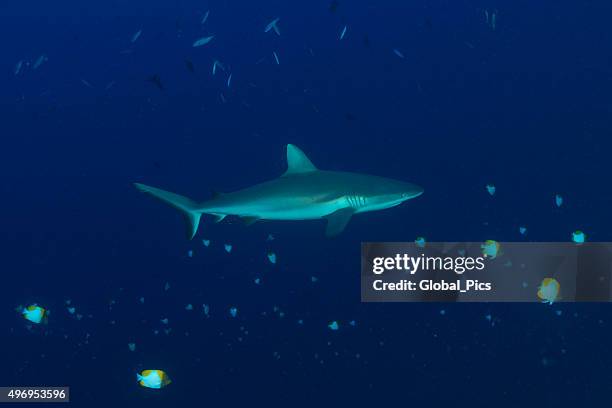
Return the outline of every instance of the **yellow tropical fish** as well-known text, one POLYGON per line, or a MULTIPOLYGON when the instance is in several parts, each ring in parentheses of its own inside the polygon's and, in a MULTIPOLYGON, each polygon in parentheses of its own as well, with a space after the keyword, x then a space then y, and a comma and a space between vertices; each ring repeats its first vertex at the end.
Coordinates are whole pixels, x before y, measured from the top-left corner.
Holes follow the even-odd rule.
POLYGON ((481 246, 483 256, 487 258, 494 259, 499 255, 501 255, 500 248, 500 244, 496 241, 492 240, 488 240, 483 244, 481 246))
POLYGON ((49 312, 45 309, 35 304, 22 309, 21 313, 25 319, 35 324, 46 323, 48 316, 49 312))
POLYGON ((552 304, 559 299, 560 285, 556 279, 552 278, 544 278, 538 290, 537 295, 542 301, 544 303, 552 304))
POLYGON ((144 370, 139 374, 137 374, 137 380, 142 387, 148 388, 159 389, 163 388, 171 383, 169 376, 162 370, 144 370))
POLYGON ((424 248, 426 244, 426 239, 423 237, 417 237, 414 242, 418 246, 416 247, 424 248))

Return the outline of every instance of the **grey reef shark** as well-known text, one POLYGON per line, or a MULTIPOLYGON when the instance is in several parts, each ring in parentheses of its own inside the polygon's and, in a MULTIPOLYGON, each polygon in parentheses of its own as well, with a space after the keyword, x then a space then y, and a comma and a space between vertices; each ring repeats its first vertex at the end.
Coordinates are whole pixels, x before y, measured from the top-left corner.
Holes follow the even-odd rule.
POLYGON ((187 228, 187 238, 192 239, 196 233, 202 214, 211 214, 219 222, 229 215, 239 217, 248 225, 260 220, 308 220, 325 218, 327 222, 326 235, 330 237, 342 232, 354 214, 381 210, 397 206, 405 201, 420 196, 424 190, 415 184, 364 174, 319 170, 299 148, 291 144, 287 144, 287 170, 281 177, 230 193, 218 193, 210 200, 198 202, 183 196, 139 183, 134 183, 135 187, 142 192, 146 193, 179 210, 184 217, 187 228))

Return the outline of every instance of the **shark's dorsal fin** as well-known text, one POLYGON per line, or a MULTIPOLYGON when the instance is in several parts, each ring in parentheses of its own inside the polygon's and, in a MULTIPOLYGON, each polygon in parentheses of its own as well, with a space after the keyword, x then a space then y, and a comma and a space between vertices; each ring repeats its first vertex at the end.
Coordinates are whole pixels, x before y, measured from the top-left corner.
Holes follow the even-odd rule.
POLYGON ((303 151, 296 146, 292 144, 287 144, 287 171, 282 175, 286 175, 295 174, 316 171, 317 169, 303 152, 303 151))

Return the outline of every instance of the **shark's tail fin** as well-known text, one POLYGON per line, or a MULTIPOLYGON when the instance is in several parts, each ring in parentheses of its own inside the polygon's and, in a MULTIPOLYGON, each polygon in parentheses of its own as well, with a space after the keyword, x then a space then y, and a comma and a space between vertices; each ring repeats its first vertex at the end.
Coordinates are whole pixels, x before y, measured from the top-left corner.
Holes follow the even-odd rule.
POLYGON ((192 239, 196 234, 200 220, 201 212, 196 211, 197 207, 197 203, 189 198, 153 187, 138 183, 134 183, 134 186, 141 192, 147 193, 160 200, 181 211, 186 223, 187 231, 187 238, 192 239))

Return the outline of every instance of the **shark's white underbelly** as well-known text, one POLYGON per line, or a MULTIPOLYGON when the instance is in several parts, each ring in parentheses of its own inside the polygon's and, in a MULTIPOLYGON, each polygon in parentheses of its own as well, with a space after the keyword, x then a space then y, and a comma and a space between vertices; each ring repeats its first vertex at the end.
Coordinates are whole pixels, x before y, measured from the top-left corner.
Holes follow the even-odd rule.
POLYGON ((318 219, 326 216, 342 208, 346 207, 346 201, 342 198, 329 201, 313 203, 302 200, 279 200, 276 202, 264 201, 266 202, 255 202, 226 209, 227 213, 232 215, 253 217, 270 220, 299 220, 318 219))

